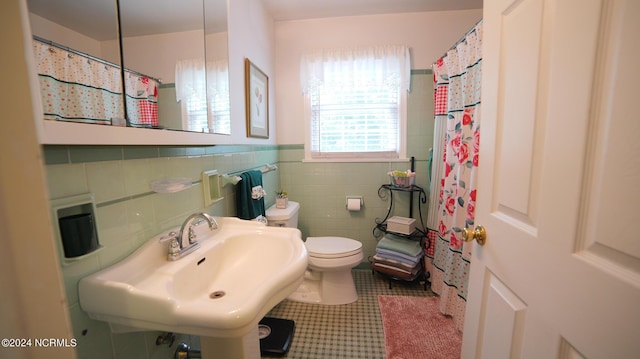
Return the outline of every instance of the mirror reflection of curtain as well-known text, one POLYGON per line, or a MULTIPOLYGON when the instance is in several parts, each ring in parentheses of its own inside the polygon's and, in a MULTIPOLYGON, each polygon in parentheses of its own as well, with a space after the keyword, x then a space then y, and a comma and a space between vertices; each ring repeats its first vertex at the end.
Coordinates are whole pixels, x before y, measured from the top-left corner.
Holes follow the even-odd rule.
POLYGON ((125 83, 127 107, 127 113, 130 124, 137 126, 147 126, 154 127, 158 126, 158 93, 159 83, 155 80, 147 77, 134 74, 125 70, 125 83))
POLYGON ((175 75, 176 100, 181 103, 183 129, 190 131, 217 133, 230 133, 230 111, 229 96, 228 63, 224 60, 212 62, 207 62, 205 68, 205 60, 201 58, 177 61, 175 75))
POLYGON ((124 118, 120 69, 115 67, 51 45, 34 40, 33 48, 37 64, 44 114, 44 119, 55 120, 102 124, 110 125, 113 118, 124 118))

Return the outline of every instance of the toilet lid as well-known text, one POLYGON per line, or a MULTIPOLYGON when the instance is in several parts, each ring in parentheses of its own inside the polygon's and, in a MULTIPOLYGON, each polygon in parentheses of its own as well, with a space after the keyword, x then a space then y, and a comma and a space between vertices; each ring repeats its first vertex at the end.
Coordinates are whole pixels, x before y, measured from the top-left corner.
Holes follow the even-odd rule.
POLYGON ((309 256, 320 258, 336 258, 354 255, 360 252, 362 247, 362 243, 352 239, 341 237, 308 237, 305 244, 309 256))

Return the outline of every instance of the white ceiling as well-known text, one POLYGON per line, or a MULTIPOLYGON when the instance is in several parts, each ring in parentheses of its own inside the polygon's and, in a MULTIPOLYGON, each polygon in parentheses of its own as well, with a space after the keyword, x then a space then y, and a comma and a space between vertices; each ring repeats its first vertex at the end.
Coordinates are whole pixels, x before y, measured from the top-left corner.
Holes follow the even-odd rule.
MULTIPOLYGON (((295 20, 317 18, 350 16, 392 13, 481 9, 483 0, 262 0, 267 10, 276 21, 295 20)), ((122 15, 123 32, 129 36, 133 36, 202 29, 201 12, 205 1, 205 7, 221 15, 226 15, 225 5, 228 0, 120 0, 122 15)), ((116 38, 115 27, 116 19, 115 14, 116 0, 27 0, 29 11, 98 40, 107 40, 116 38)))

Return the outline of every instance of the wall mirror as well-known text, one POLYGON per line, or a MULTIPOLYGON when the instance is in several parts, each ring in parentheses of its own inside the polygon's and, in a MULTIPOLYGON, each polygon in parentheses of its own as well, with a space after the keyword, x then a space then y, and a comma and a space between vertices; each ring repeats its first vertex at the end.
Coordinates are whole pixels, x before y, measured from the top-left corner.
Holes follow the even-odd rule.
POLYGON ((125 82, 127 118, 136 126, 221 134, 230 134, 226 14, 226 0, 154 0, 150 3, 138 0, 119 0, 120 6, 122 44, 124 68, 134 70, 125 72, 125 82))
POLYGON ((231 135, 230 99, 229 83, 230 79, 229 71, 228 36, 227 15, 228 11, 227 6, 227 0, 204 0, 205 30, 205 56, 207 63, 207 88, 208 104, 210 108, 208 117, 213 133, 231 135))
MULTIPOLYGON (((44 126, 64 133, 69 122, 96 123, 111 127, 122 126, 200 132, 204 133, 230 134, 227 57, 226 0, 186 0, 178 2, 167 0, 94 0, 88 1, 66 0, 27 0, 33 35, 39 38, 89 55, 97 62, 103 66, 99 74, 91 73, 91 77, 103 76, 107 65, 98 60, 103 59, 117 67, 120 63, 120 48, 126 73, 99 79, 100 91, 74 105, 90 104, 103 110, 97 116, 90 110, 46 116, 52 107, 63 107, 70 102, 56 97, 53 105, 45 104, 45 119, 65 122, 64 126, 51 126, 47 120, 44 126), (121 36, 118 32, 116 9, 120 6, 121 36), (121 95, 123 86, 127 96, 121 95), (96 116, 96 120, 86 119, 96 116)), ((132 142, 121 137, 138 138, 140 133, 131 136, 125 128, 118 130, 102 127, 105 132, 118 134, 115 143, 132 142)), ((144 135, 145 142, 153 143, 152 135, 144 135)), ((163 142, 172 135, 162 132, 163 142)), ((75 132, 88 126, 72 126, 75 132)), ((87 78, 87 70, 76 72, 87 78)), ((69 93, 70 89, 66 83, 67 88, 57 93, 69 93)), ((190 137, 180 135, 181 143, 190 137)), ((100 131, 91 126, 91 134, 100 131)), ((159 136, 161 131, 148 131, 159 136)), ((84 90, 93 86, 79 86, 84 90)), ((42 86, 43 79, 47 76, 39 76, 42 86)))
POLYGON ((95 1, 90 4, 71 0, 28 0, 32 33, 38 39, 33 41, 35 58, 43 101, 44 118, 49 120, 72 121, 105 125, 110 123, 111 119, 125 118, 122 108, 122 88, 116 7, 114 1, 95 1))

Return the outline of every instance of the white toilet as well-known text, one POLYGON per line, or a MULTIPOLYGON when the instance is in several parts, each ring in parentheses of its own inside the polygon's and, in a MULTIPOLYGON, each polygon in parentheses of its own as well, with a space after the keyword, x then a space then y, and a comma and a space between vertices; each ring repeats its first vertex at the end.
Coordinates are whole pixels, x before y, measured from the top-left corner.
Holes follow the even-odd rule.
MULTIPOLYGON (((290 295, 288 299, 301 302, 331 305, 347 304, 357 301, 358 297, 356 291, 351 269, 360 264, 363 258, 362 245, 359 241, 342 237, 307 237, 305 244, 308 254, 309 266, 305 274, 305 279, 295 292, 290 295)), ((266 210, 266 215, 269 226, 297 227, 298 221, 299 203, 290 200, 286 209, 279 209, 274 205, 266 210)))

